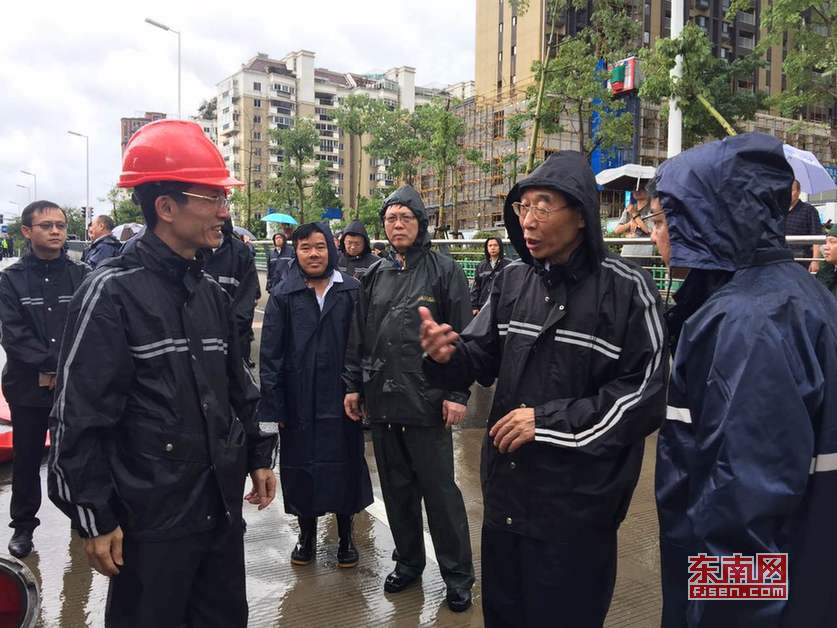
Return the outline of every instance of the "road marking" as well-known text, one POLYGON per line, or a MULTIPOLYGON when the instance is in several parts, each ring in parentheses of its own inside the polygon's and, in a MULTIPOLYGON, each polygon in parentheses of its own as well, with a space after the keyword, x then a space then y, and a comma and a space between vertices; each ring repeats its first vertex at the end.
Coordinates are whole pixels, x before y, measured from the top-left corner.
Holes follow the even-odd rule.
MULTIPOLYGON (((366 507, 366 512, 373 517, 378 520, 391 530, 387 517, 384 502, 375 496, 373 503, 366 507)), ((432 542, 432 539, 429 533, 425 531, 424 536, 425 551, 427 559, 438 565, 435 549, 432 542)))

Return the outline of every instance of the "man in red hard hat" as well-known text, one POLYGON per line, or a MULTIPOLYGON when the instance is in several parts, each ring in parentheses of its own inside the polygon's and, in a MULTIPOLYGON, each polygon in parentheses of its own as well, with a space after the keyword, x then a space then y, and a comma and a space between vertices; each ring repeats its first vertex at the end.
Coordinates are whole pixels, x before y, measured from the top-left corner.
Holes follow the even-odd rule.
POLYGON ((88 277, 71 302, 58 371, 56 401, 51 414, 50 497, 69 517, 81 537, 92 568, 111 577, 106 616, 107 626, 246 626, 248 615, 245 588, 242 505, 245 477, 249 471, 254 486, 247 499, 262 510, 275 496, 274 457, 275 437, 260 432, 253 416, 259 393, 242 355, 230 299, 219 285, 202 271, 202 250, 220 246, 222 225, 229 215, 226 190, 241 183, 230 176, 218 151, 196 124, 173 119, 148 124, 133 135, 126 148, 119 186, 134 188, 134 201, 141 205, 147 228, 135 246, 88 277))

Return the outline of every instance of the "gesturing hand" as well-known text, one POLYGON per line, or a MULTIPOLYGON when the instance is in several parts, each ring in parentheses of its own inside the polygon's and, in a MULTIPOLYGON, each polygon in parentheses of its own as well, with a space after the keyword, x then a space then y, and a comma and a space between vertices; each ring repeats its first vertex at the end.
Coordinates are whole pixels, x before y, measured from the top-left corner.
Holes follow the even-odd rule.
POLYGON ((421 319, 420 336, 422 349, 437 363, 443 364, 449 361, 456 350, 455 344, 459 337, 449 324, 439 324, 435 322, 428 308, 419 306, 418 310, 421 319))

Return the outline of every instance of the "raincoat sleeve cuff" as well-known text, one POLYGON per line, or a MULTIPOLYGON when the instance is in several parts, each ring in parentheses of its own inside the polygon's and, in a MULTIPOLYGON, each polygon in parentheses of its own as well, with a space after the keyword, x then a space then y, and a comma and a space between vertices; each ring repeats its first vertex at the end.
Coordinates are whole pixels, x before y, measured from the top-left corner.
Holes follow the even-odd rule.
POLYGON ((264 468, 272 469, 274 467, 277 441, 276 435, 271 435, 261 436, 253 439, 248 447, 248 473, 257 469, 264 468))
POLYGON ((82 513, 77 512, 72 520, 72 527, 78 532, 79 536, 86 539, 98 537, 108 534, 114 530, 119 526, 119 522, 109 509, 97 509, 94 513, 87 508, 79 507, 75 510, 84 512, 85 519, 81 519, 82 513))
POLYGON ((463 405, 467 405, 468 401, 470 397, 470 391, 448 391, 445 396, 445 400, 463 405))

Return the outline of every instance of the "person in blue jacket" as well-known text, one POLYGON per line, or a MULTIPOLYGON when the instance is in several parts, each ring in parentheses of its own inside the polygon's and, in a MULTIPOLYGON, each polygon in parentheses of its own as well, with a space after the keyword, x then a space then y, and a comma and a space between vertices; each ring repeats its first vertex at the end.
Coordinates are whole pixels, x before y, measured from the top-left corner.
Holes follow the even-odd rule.
POLYGON ((662 627, 837 627, 837 580, 833 570, 837 560, 837 490, 837 301, 796 263, 784 243, 783 220, 788 208, 793 172, 783 156, 782 142, 763 134, 745 134, 695 147, 662 164, 652 189, 653 239, 671 272, 687 275, 667 316, 673 356, 666 421, 659 434, 656 473, 656 492, 659 515, 663 598, 662 627), (689 557, 702 553, 715 557, 787 552, 789 596, 786 600, 740 601, 688 599, 689 557))
POLYGON ((262 397, 258 412, 261 430, 280 434, 280 477, 286 513, 298 516, 300 529, 299 539, 290 557, 294 565, 307 565, 314 557, 317 518, 327 513, 336 513, 340 541, 337 553, 338 567, 354 567, 360 559, 352 541, 352 516, 372 503, 371 483, 365 459, 362 425, 347 418, 343 405, 345 390, 341 377, 350 327, 360 286, 358 281, 336 269, 338 254, 327 222, 305 224, 296 230, 293 237, 297 263, 291 266, 284 280, 274 287, 266 308, 261 340, 260 373, 262 397))

